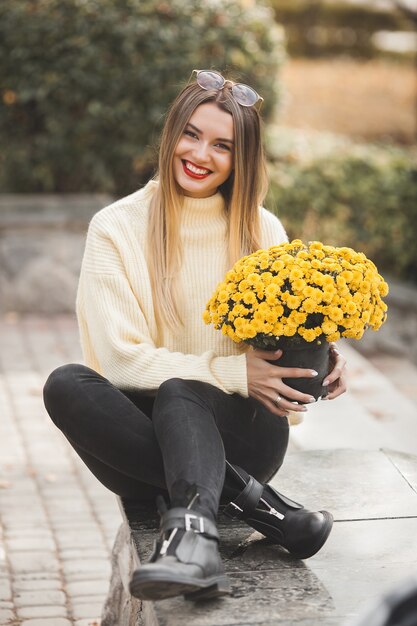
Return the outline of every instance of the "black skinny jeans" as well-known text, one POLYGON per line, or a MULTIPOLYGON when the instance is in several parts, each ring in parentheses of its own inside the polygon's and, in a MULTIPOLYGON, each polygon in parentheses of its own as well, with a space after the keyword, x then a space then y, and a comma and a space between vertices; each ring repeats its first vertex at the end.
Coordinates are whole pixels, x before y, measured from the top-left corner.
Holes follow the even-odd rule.
MULTIPOLYGON (((225 478, 225 458, 262 482, 269 480, 282 464, 288 444, 288 419, 275 416, 256 400, 244 398, 237 394, 230 395, 211 385, 200 381, 177 379, 170 379, 162 384, 154 398, 140 392, 122 391, 92 369, 79 364, 72 364, 59 367, 51 373, 44 387, 44 400, 47 411, 55 424, 64 434, 78 454, 101 483, 119 496, 141 500, 153 499, 167 489, 173 506, 184 505, 186 487, 195 484, 200 495, 198 508, 202 514, 216 518, 225 478)), ((230 496, 226 483, 223 496, 230 496)))

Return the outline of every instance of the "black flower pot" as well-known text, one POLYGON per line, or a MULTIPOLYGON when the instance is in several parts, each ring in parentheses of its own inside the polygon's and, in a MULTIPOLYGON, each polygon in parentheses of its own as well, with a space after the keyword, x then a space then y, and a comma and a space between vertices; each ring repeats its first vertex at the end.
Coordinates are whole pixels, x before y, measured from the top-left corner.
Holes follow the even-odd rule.
POLYGON ((279 349, 283 350, 282 357, 270 363, 283 367, 294 367, 306 369, 312 369, 318 372, 318 376, 311 378, 283 378, 283 381, 289 386, 304 393, 314 396, 316 400, 327 395, 327 387, 323 387, 322 383, 329 371, 329 348, 330 344, 324 340, 316 340, 313 342, 308 342, 301 338, 280 337, 274 349, 279 349))

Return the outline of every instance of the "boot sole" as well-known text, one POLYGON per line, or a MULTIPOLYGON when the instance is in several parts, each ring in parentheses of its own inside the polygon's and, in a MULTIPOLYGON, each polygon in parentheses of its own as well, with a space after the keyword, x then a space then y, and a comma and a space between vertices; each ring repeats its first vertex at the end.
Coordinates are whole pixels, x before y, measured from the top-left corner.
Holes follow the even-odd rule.
POLYGON ((130 591, 132 595, 142 600, 160 600, 177 596, 182 595, 188 600, 192 600, 197 601, 219 597, 230 593, 230 580, 225 576, 214 576, 199 580, 194 578, 181 576, 169 576, 165 573, 161 574, 156 571, 152 572, 143 572, 139 569, 134 572, 130 585, 130 591))

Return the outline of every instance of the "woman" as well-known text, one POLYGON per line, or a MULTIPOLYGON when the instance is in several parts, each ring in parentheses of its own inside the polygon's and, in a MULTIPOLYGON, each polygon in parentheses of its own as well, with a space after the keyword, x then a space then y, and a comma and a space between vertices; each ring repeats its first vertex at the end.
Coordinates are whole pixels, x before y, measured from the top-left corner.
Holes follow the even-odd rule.
MULTIPOLYGON (((150 563, 136 570, 131 583, 131 593, 145 600, 181 595, 196 599, 226 594, 230 587, 219 556, 216 520, 221 495, 226 504, 225 513, 242 519, 299 558, 307 558, 321 548, 331 530, 332 518, 328 512, 310 512, 265 484, 282 465, 288 442, 288 411, 303 412, 314 399, 285 385, 283 377, 314 377, 313 370, 282 368, 268 363, 281 355, 239 346, 202 323, 205 304, 231 264, 242 255, 286 241, 286 234, 279 220, 261 207, 266 191, 265 164, 260 135, 260 120, 256 105, 261 98, 252 88, 227 81, 218 73, 204 70, 178 95, 167 116, 161 139, 158 176, 142 189, 100 211, 90 223, 78 289, 77 314, 86 365, 68 364, 52 372, 44 388, 45 405, 50 415, 88 467, 104 485, 122 497, 146 500, 168 491, 171 509, 161 504, 161 535, 150 563)), ((333 349, 332 369, 327 378, 330 400, 344 392, 344 359, 333 349)))

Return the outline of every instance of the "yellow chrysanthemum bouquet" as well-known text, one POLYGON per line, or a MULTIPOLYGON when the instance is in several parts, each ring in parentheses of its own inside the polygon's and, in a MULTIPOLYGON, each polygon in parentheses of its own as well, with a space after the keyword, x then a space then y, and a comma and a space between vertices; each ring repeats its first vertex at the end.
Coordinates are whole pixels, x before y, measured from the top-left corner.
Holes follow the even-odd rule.
POLYGON ((387 306, 382 299, 388 292, 388 286, 373 263, 364 254, 347 247, 335 247, 316 242, 305 244, 299 240, 265 249, 241 258, 226 275, 207 304, 203 319, 236 342, 245 342, 257 348, 274 350, 282 347, 284 354, 276 363, 283 366, 311 367, 310 360, 313 349, 327 355, 327 360, 318 368, 320 376, 318 392, 310 391, 313 381, 305 379, 286 379, 287 384, 312 393, 317 397, 326 395, 321 383, 327 374, 328 362, 328 342, 335 342, 341 337, 360 339, 367 328, 378 329, 386 319, 387 306), (309 365, 305 364, 304 352, 307 356, 309 365))

